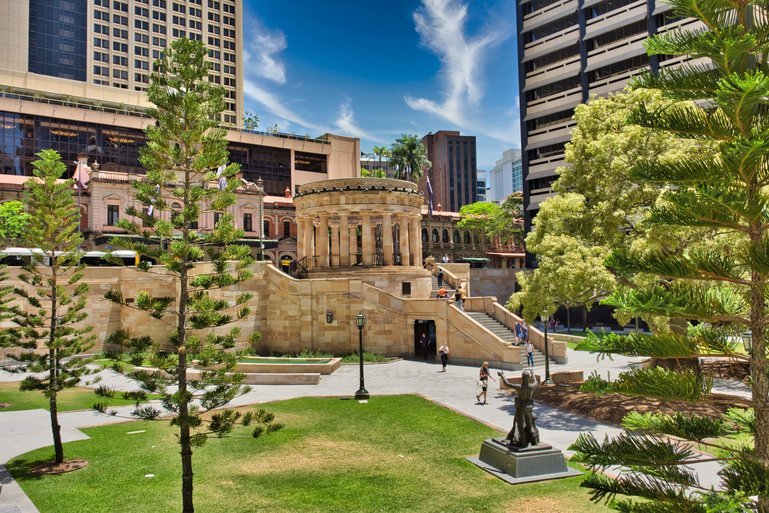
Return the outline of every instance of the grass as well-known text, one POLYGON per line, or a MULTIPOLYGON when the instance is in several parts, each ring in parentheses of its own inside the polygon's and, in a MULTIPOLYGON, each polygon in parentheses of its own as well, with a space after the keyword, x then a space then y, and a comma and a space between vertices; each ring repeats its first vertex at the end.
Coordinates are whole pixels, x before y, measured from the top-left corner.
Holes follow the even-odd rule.
MULTIPOLYGON (((111 407, 134 404, 133 400, 123 399, 120 392, 116 392, 114 398, 109 398, 96 395, 94 390, 82 387, 72 387, 59 392, 57 399, 58 411, 88 410, 96 403, 105 403, 111 407)), ((36 409, 49 409, 49 400, 39 391, 19 391, 19 383, 1 383, 0 388, 0 403, 9 403, 8 407, 0 408, 0 412, 36 409)), ((150 398, 157 397, 151 395, 150 398)))
POLYGON ((121 369, 120 373, 130 374, 136 366, 126 361, 107 358, 100 358, 89 362, 104 368, 116 370, 114 366, 118 365, 121 369))
MULTIPOLYGON (((579 337, 583 338, 587 336, 587 330, 577 329, 573 328, 570 333, 565 331, 551 332, 548 334, 557 340, 560 340, 559 335, 565 335, 579 337)), ((595 335, 599 338, 603 338, 610 333, 609 331, 605 332, 600 331, 601 328, 593 328, 592 330, 595 335)), ((575 350, 578 342, 571 341, 567 340, 566 342, 569 349, 575 350)))
MULTIPOLYGON (((194 450, 195 511, 242 513, 260 511, 275 513, 312 512, 428 512, 432 513, 542 511, 553 513, 605 513, 610 509, 588 502, 588 491, 579 487, 580 478, 511 486, 481 470, 465 460, 467 455, 477 455, 483 439, 500 434, 495 430, 415 396, 373 397, 368 404, 334 398, 302 398, 266 405, 286 427, 282 430, 259 439, 250 438, 248 428, 239 428, 230 438, 209 440, 205 446, 194 450)), ((180 465, 174 429, 165 422, 131 423, 84 429, 91 439, 65 444, 66 457, 88 459, 88 467, 65 475, 36 477, 29 473, 30 466, 53 455, 50 448, 34 451, 10 461, 8 468, 42 513, 114 512, 129 513, 169 512, 180 511, 180 465)))

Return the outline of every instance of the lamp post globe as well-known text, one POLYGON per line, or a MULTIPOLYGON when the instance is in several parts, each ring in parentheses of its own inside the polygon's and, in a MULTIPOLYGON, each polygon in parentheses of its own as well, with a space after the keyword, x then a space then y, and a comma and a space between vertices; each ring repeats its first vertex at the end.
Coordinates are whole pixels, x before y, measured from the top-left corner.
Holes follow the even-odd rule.
POLYGON ((363 349, 363 329, 365 326, 365 316, 360 312, 356 317, 356 322, 359 332, 359 375, 360 383, 358 391, 355 394, 355 400, 367 400, 369 397, 369 392, 366 390, 364 382, 364 372, 363 349))

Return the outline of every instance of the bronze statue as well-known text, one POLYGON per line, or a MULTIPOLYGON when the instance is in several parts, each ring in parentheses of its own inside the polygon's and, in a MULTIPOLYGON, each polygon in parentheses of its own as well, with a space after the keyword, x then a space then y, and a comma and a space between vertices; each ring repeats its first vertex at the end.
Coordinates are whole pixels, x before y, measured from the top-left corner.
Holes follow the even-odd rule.
POLYGON ((498 372, 498 376, 510 387, 516 391, 514 424, 506 438, 510 447, 525 448, 530 445, 538 445, 540 441, 538 430, 535 424, 536 416, 533 412, 533 397, 536 390, 539 386, 530 370, 524 370, 522 374, 522 381, 520 385, 512 383, 505 377, 503 372, 498 372))

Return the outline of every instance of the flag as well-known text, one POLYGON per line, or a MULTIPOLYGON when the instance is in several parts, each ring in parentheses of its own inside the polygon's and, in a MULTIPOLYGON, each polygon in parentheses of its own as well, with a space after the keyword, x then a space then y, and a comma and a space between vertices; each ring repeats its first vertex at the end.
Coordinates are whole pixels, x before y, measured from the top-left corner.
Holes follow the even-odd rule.
POLYGON ((430 180, 428 175, 426 175, 426 184, 428 196, 428 215, 432 215, 433 209, 433 191, 430 180))
POLYGON ((225 176, 222 176, 226 169, 226 165, 222 165, 217 168, 216 176, 219 180, 218 181, 218 186, 220 191, 224 190, 226 186, 227 181, 225 176))
POLYGON ((152 218, 154 211, 154 204, 156 200, 157 196, 160 192, 160 186, 158 183, 155 187, 155 195, 151 198, 150 203, 150 205, 147 211, 147 215, 152 218))
POLYGON ((73 177, 75 180, 75 186, 80 190, 85 189, 85 186, 89 179, 88 173, 83 171, 82 166, 82 162, 78 160, 73 162, 76 166, 75 172, 73 177))

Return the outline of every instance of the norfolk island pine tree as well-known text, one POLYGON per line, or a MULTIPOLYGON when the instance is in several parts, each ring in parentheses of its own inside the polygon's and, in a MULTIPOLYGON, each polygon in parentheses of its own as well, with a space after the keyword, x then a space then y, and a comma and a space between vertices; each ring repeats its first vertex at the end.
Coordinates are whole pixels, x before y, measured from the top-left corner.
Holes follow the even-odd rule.
MULTIPOLYGON (((241 385, 244 375, 233 371, 239 352, 232 350, 241 331, 235 326, 222 333, 223 327, 249 315, 250 293, 238 293, 231 302, 216 296, 216 290, 234 286, 253 277, 249 268, 254 261, 247 246, 232 244, 244 234, 235 228, 233 215, 227 209, 236 203, 238 164, 228 164, 226 132, 218 126, 224 106, 225 90, 208 81, 207 49, 200 41, 180 39, 171 44, 157 62, 151 76, 148 97, 155 106, 147 112, 158 121, 146 129, 147 143, 140 151, 140 162, 147 170, 146 179, 133 182, 135 196, 146 208, 128 207, 118 225, 137 237, 128 242, 123 238, 116 238, 111 244, 136 251, 140 255, 154 260, 175 276, 179 287, 176 298, 156 297, 147 292, 139 292, 132 306, 116 290, 106 296, 126 308, 137 308, 158 319, 173 318, 168 324, 172 333, 170 354, 158 345, 151 364, 162 371, 154 374, 135 374, 147 391, 161 391, 163 407, 173 414, 171 424, 178 427, 182 472, 182 512, 194 512, 193 491, 192 447, 202 447, 209 435, 224 436, 238 423, 247 425, 254 421, 267 424, 266 432, 281 428, 271 414, 261 410, 244 414, 226 408, 204 419, 203 412, 220 408, 249 389, 241 385), (221 216, 213 230, 202 234, 192 227, 203 211, 220 212, 221 216), (217 370, 204 371, 192 381, 187 377, 192 357, 218 364, 217 370), (168 385, 175 385, 176 392, 168 392, 168 385)), ((147 420, 159 419, 162 411, 151 407, 136 409, 135 415, 147 420)), ((149 272, 149 264, 140 263, 137 270, 149 272)), ((266 429, 257 425, 252 434, 258 436, 266 429)))

